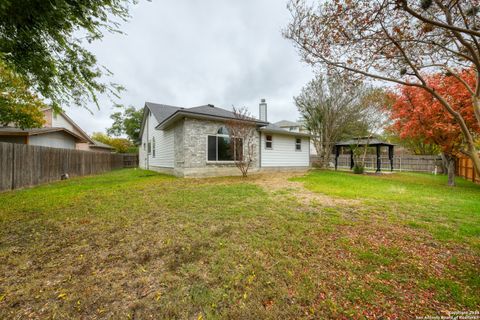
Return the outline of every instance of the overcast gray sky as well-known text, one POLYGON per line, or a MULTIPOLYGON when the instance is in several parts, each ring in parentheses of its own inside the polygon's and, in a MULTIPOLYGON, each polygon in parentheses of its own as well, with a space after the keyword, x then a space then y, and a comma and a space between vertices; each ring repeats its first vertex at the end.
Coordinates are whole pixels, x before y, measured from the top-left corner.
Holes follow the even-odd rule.
MULTIPOLYGON (((233 106, 246 106, 254 116, 258 116, 258 103, 262 97, 268 100, 268 120, 272 122, 284 119, 296 120, 299 116, 291 98, 314 76, 310 67, 301 62, 291 43, 282 37, 281 32, 290 19, 285 0, 154 0, 152 2, 142 1, 132 8, 130 21, 121 26, 126 35, 106 34, 102 42, 93 43, 90 48, 97 56, 99 63, 108 67, 114 74, 112 80, 126 87, 119 102, 125 105, 133 105, 137 108, 143 107, 145 101, 188 107, 209 104, 229 109, 233 106)), ((78 108, 65 108, 66 112, 87 132, 103 131, 112 124, 109 116, 114 110, 110 101, 102 97, 101 109, 97 111, 93 105, 94 114, 78 108)))

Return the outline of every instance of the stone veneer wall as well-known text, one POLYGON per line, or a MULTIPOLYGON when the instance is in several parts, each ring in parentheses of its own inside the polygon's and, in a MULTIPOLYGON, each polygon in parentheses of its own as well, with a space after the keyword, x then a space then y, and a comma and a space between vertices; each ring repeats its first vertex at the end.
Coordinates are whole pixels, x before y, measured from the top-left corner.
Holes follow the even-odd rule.
MULTIPOLYGON (((182 123, 177 124, 175 131, 175 170, 177 175, 186 176, 202 176, 225 175, 236 175, 241 173, 233 163, 216 163, 207 161, 207 136, 217 134, 218 129, 225 124, 220 121, 213 121, 185 118, 182 123)), ((259 147, 258 149, 259 135, 256 130, 254 140, 255 144, 254 149, 254 160, 251 168, 251 172, 258 171, 259 167, 259 147)))
POLYGON ((185 162, 185 156, 184 158, 185 153, 184 146, 185 137, 184 132, 184 124, 185 120, 182 120, 175 124, 174 133, 174 169, 175 175, 183 176, 183 170, 185 162))

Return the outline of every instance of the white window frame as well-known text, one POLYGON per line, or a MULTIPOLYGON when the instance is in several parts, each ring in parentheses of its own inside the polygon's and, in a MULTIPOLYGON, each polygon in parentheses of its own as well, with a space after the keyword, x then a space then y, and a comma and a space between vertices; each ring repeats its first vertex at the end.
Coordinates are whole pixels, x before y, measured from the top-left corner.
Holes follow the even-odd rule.
POLYGON ((265 149, 270 150, 274 149, 273 148, 273 135, 271 134, 266 134, 265 137, 265 149), (270 147, 267 146, 268 143, 270 143, 270 147), (269 137, 272 139, 268 140, 268 138, 269 137))
POLYGON ((300 152, 302 151, 302 138, 296 137, 295 140, 295 151, 300 152), (299 146, 299 149, 297 149, 297 146, 299 146))
POLYGON ((150 139, 147 143, 147 154, 150 155, 151 155, 151 141, 150 139))

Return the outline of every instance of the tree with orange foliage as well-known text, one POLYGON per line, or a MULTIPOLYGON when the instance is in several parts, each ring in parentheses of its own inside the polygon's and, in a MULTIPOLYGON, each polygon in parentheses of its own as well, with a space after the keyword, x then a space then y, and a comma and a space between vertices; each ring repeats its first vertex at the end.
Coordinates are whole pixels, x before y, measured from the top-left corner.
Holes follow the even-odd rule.
MULTIPOLYGON (((451 114, 445 112, 442 105, 432 94, 418 87, 401 86, 397 94, 394 94, 395 102, 391 108, 391 119, 394 121, 390 129, 404 139, 421 139, 426 143, 434 144, 439 146, 447 165, 448 182, 451 186, 455 185, 455 161, 459 153, 468 154, 462 130, 451 114)), ((440 94, 445 97, 452 106, 463 118, 470 131, 478 136, 480 132, 479 126, 472 108, 472 97, 461 82, 456 77, 439 73, 424 77, 429 85, 440 94)), ((471 69, 458 72, 464 82, 471 83, 475 82, 475 75, 471 69)))

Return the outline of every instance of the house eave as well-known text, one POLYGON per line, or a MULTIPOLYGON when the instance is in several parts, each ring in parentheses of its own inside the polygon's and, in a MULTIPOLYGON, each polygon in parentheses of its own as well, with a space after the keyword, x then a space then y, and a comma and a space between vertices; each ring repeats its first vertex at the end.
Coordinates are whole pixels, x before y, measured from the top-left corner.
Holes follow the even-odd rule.
POLYGON ((140 142, 141 140, 143 135, 145 124, 146 120, 147 122, 146 111, 150 109, 148 107, 146 103, 143 110, 143 112, 142 121, 140 129, 139 138, 140 142))
POLYGON ((286 135, 300 137, 306 137, 310 138, 311 136, 310 134, 297 132, 284 130, 282 129, 261 128, 260 128, 259 131, 266 133, 278 134, 282 135, 286 135))
MULTIPOLYGON (((163 130, 168 128, 179 120, 185 118, 185 117, 204 120, 223 121, 235 120, 234 118, 224 117, 220 116, 208 115, 197 113, 189 112, 185 110, 179 110, 159 124, 154 128, 156 129, 163 130)), ((247 121, 257 126, 261 126, 268 125, 268 122, 266 122, 255 120, 247 120, 247 121)))
POLYGON ((52 128, 48 130, 36 131, 30 131, 26 130, 20 131, 0 131, 0 136, 32 136, 46 134, 56 132, 63 132, 75 138, 76 142, 79 143, 85 143, 89 142, 89 141, 78 135, 67 129, 63 128, 52 128))
MULTIPOLYGON (((83 140, 87 140, 85 141, 81 141, 84 142, 94 143, 93 141, 87 133, 70 118, 65 112, 61 111, 59 114, 65 118, 75 129, 79 131, 81 135, 83 140)), ((55 112, 52 107, 48 107, 41 110, 41 111, 45 111, 50 109, 54 112, 55 112)))

